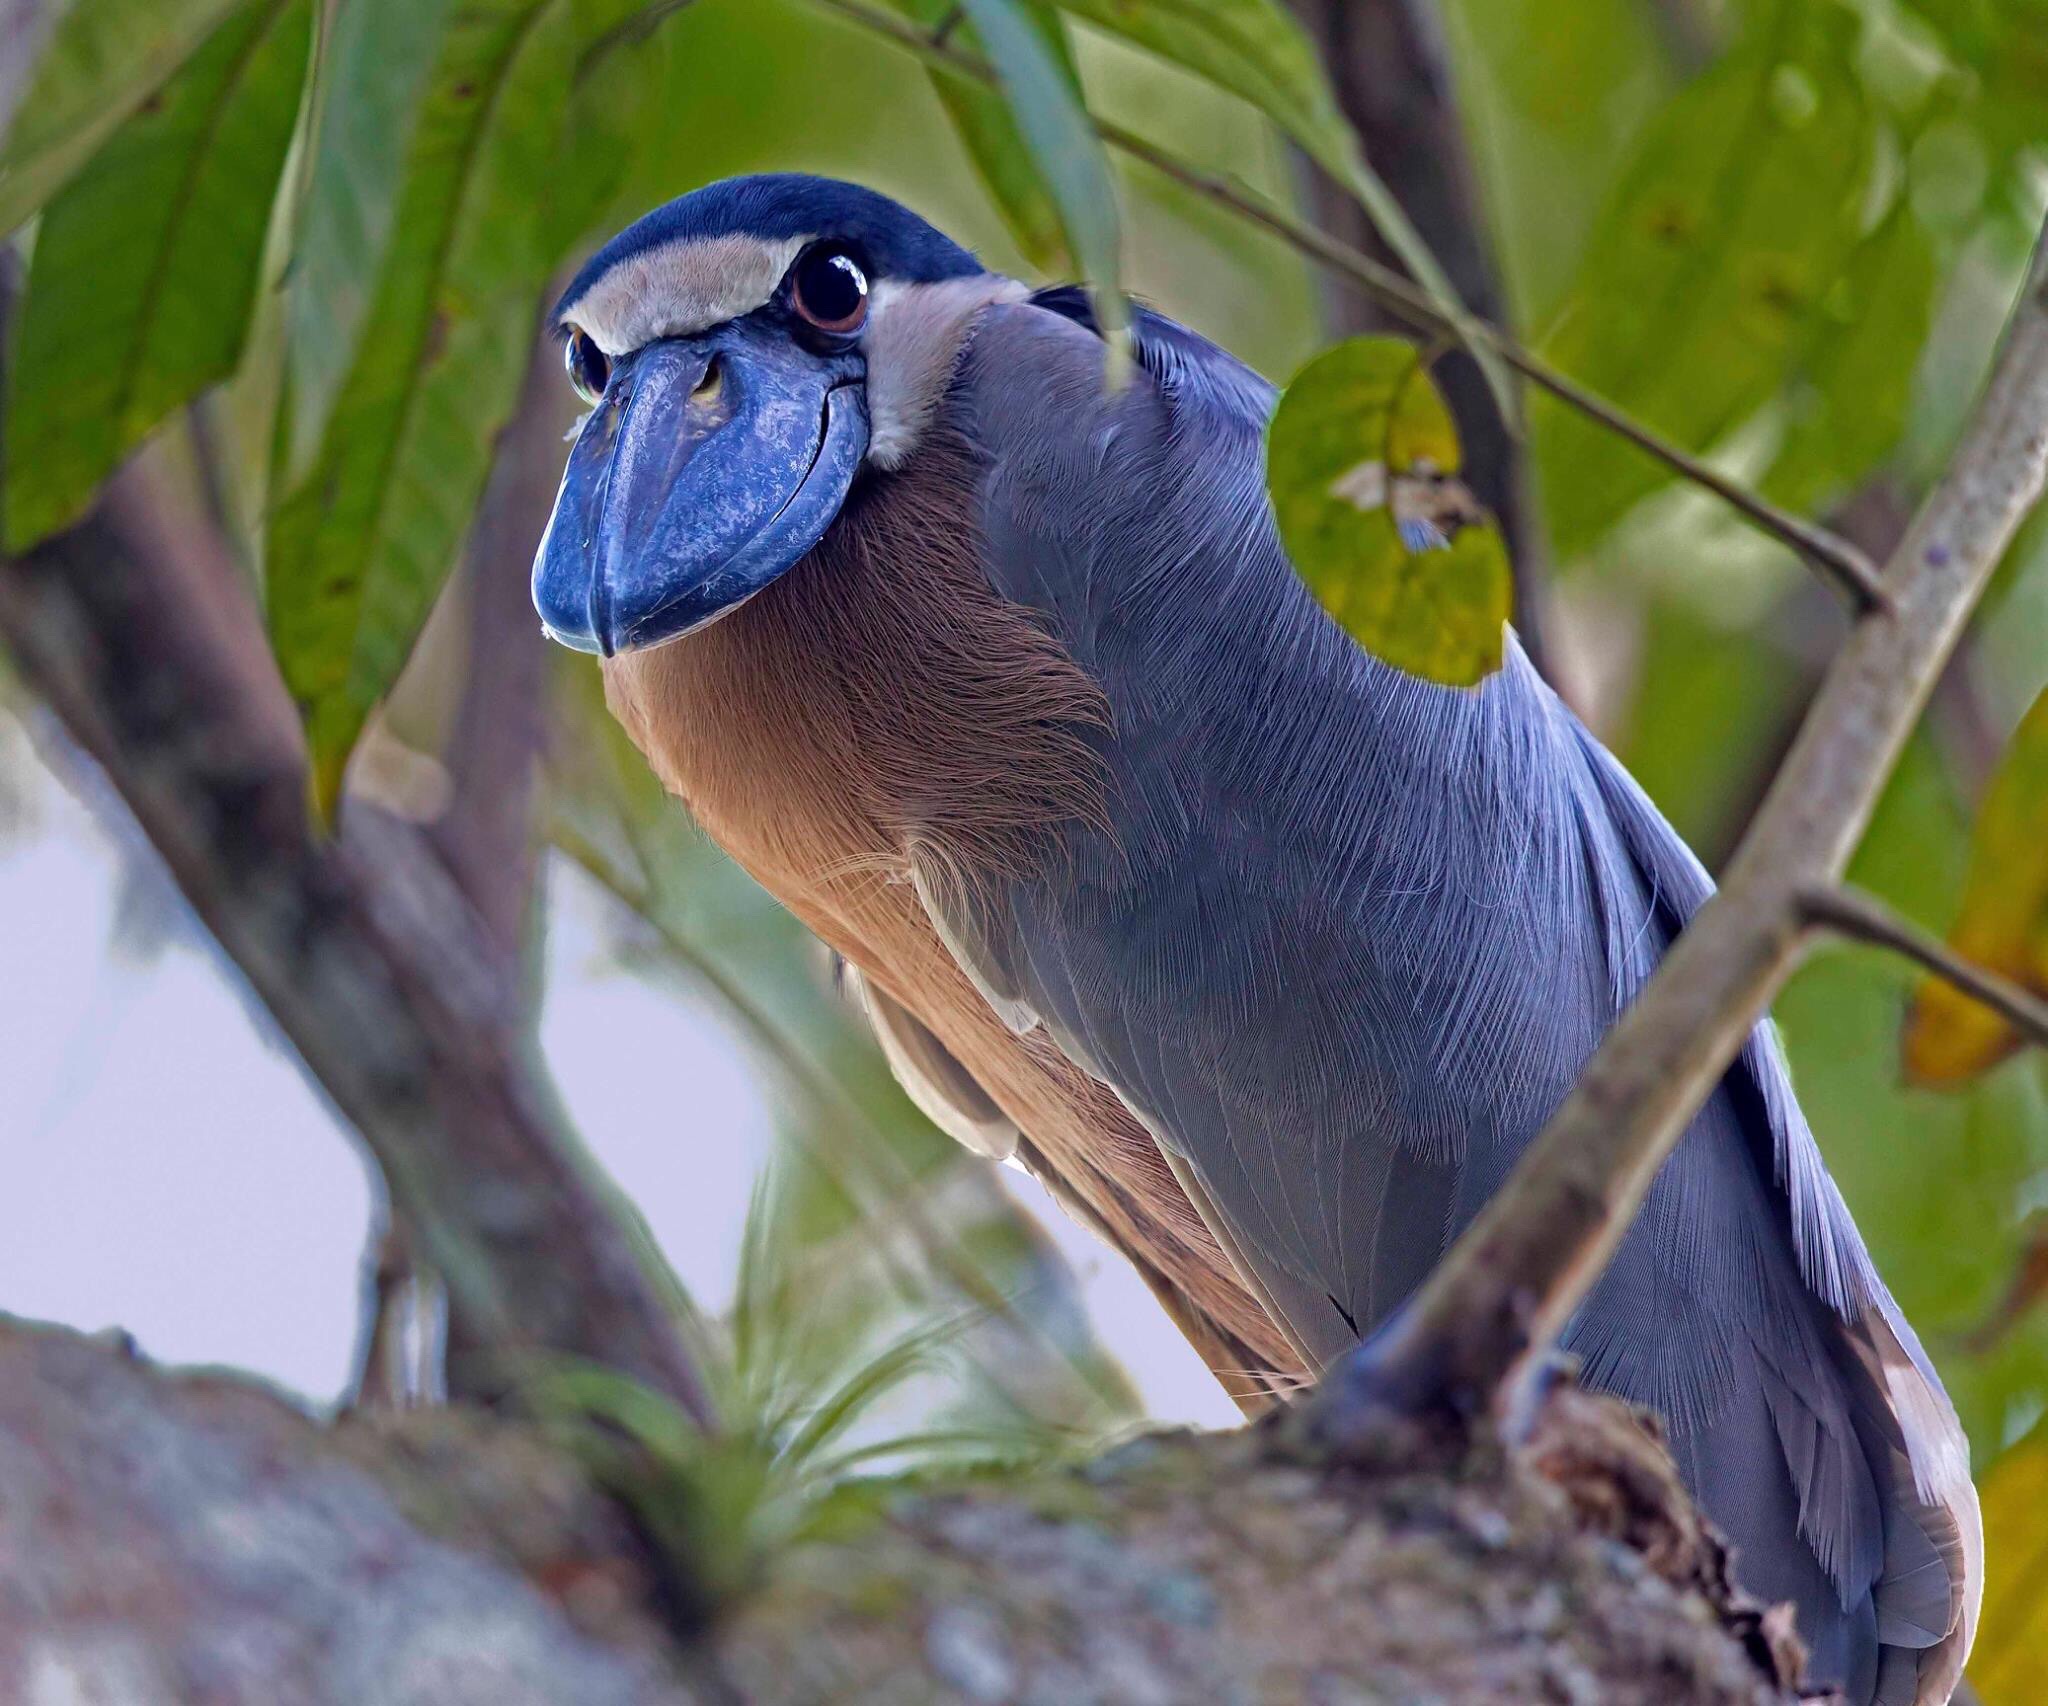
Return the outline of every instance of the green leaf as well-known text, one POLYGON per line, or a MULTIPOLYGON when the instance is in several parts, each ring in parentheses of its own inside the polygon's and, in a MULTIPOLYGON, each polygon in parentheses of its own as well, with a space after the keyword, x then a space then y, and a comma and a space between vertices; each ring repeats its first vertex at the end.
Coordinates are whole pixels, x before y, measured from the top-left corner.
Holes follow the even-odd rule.
POLYGON ((1389 664, 1443 685, 1471 686, 1500 667, 1513 584, 1504 543, 1491 521, 1473 519, 1470 498, 1450 478, 1459 468, 1459 447, 1449 415, 1414 346, 1396 339, 1360 338, 1340 345, 1312 361, 1290 384, 1268 429, 1268 482, 1284 544, 1298 569, 1322 603, 1366 648, 1389 664), (1442 517, 1451 508, 1446 546, 1411 550, 1403 531, 1442 517))
POLYGON ((979 35, 1032 160, 1059 213, 1071 252, 1093 290, 1097 318, 1116 349, 1129 315, 1121 287, 1121 227, 1115 187, 1103 150, 1068 69, 1048 44, 1018 0, 963 0, 964 12, 979 35))
POLYGON ((1775 649, 1758 644, 1752 625, 1730 623, 1724 604, 1694 584, 1658 588, 1641 609, 1641 654, 1631 667, 1636 682, 1633 709, 1617 730, 1617 754, 1684 840, 1712 870, 1724 863, 1811 689, 1775 649))
MULTIPOLYGON (((1787 5, 1773 31, 1740 47, 1669 102, 1645 134, 1590 242, 1546 353, 1557 366, 1692 451, 1705 450, 1775 396, 1815 337, 1863 232, 1877 135, 1868 101, 1850 66, 1852 23, 1847 14, 1787 5)), ((1605 430, 1547 401, 1534 410, 1548 516, 1561 553, 1580 553, 1637 501, 1671 477, 1668 470, 1622 445, 1605 430)))
MULTIPOLYGON (((1178 65, 1251 103, 1358 200, 1384 241, 1441 312, 1457 323, 1467 317, 1456 290, 1384 181, 1370 168, 1325 76, 1312 44, 1276 0, 1055 0, 1064 10, 1178 65)), ((1514 386, 1489 345, 1471 344, 1506 418, 1515 419, 1514 386)))
MULTIPOLYGON (((1987 793, 1973 834, 1970 872, 1949 942, 1960 955, 2038 993, 2048 994, 2048 691, 2044 691, 2019 725, 1987 793)), ((1903 1041, 1905 1068, 1914 1081, 1933 1087, 1966 1084, 2012 1053, 2021 1041, 2007 1021, 1942 979, 1927 976, 1916 990, 1903 1041)))
MULTIPOLYGON (((2048 130, 2048 4, 2042 0, 1916 0, 1904 17, 1931 29, 1941 48, 1967 71, 1967 80, 1959 80, 1966 97, 1970 123, 1989 145, 2000 169, 2037 149, 2048 130)), ((1891 32, 1898 30, 1898 22, 1877 13, 1891 32)))
POLYGON ((169 413, 233 372, 245 343, 273 202, 305 82, 312 16, 311 0, 249 0, 227 19, 149 105, 121 128, 46 209, 38 234, 8 391, 5 443, 24 452, 24 465, 5 487, 6 548, 17 553, 79 517, 102 479, 169 413))
POLYGON ((175 72, 234 4, 234 0, 74 0, 57 24, 0 151, 0 233, 12 232, 89 160, 106 137, 175 72))
MULTIPOLYGON (((307 723, 317 801, 332 807, 347 757, 371 709, 394 681, 457 550, 484 485, 495 435, 509 415, 536 328, 536 304, 558 256, 548 188, 560 172, 563 128, 586 12, 562 0, 457 0, 446 24, 410 138, 389 240, 360 336, 311 469, 290 491, 274 518, 268 554, 270 615, 280 666, 307 723)), ((350 99, 337 85, 329 106, 350 99)))
POLYGON ((292 247, 285 307, 287 414, 281 448, 290 480, 305 473, 357 350, 389 244, 419 103, 439 47, 451 0, 351 0, 330 13, 316 94, 317 112, 292 247))
POLYGON ((1928 334, 1937 279, 1934 256, 1926 232, 1902 201, 1849 259, 1839 282, 1819 306, 1816 326, 1788 373, 1785 394, 1787 432, 1763 484, 1767 495, 1794 511, 1812 513, 1854 488, 1893 451, 1904 431, 1916 367, 1928 334))
POLYGON ((1509 292, 1525 315, 1543 315, 1572 277, 1588 232, 1641 125, 1671 93, 1666 8, 1632 0, 1576 0, 1569 6, 1531 6, 1527 0, 1446 0, 1440 9, 1452 58, 1458 97, 1509 292))
POLYGON ((671 172, 660 173, 650 194, 638 194, 632 180, 637 170, 670 151, 689 147, 672 106, 679 58, 685 71, 696 62, 695 51, 679 43, 680 30, 662 27, 688 0, 577 0, 581 46, 564 127, 566 146, 550 188, 551 244, 565 255, 594 234, 605 236, 644 213, 650 201, 674 194, 678 184, 671 172))
MULTIPOLYGON (((980 81, 933 66, 930 80, 973 167, 1026 260, 1046 274, 1061 274, 1072 268, 1059 211, 1037 170, 1017 122, 1003 98, 980 81)), ((1019 0, 1019 10, 1040 36, 1079 97, 1079 77, 1061 19, 1048 0, 1019 0)), ((956 9, 955 0, 893 0, 899 10, 929 29, 937 29, 956 9)), ((951 37, 961 47, 980 51, 979 38, 971 25, 961 22, 951 37)))

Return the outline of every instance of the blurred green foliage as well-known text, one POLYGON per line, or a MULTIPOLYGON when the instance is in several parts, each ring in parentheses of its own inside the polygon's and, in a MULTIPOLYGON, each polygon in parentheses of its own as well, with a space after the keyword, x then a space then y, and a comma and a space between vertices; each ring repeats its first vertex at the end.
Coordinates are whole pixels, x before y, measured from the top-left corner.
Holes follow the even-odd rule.
POLYGON ((13 230, 42 207, 122 122, 169 80, 232 9, 237 0, 106 0, 65 9, 46 43, 0 150, 0 230, 13 230))
MULTIPOLYGON (((312 48, 295 0, 74 0, 0 150, 0 218, 31 258, 5 412, 11 542, 64 523, 143 432, 197 399, 331 794, 356 733, 395 679, 464 537, 549 287, 587 246, 656 202, 733 171, 806 168, 874 182, 1026 277, 1080 259, 1279 375, 1320 346, 1319 280, 1270 234, 1114 155, 1123 252, 1090 260, 1009 111, 826 5, 760 0, 323 0, 312 48), (279 119, 300 58, 291 130, 279 119)), ((1569 373, 1793 507, 1863 522, 1907 504, 1942 467, 2048 198, 2048 4, 2033 0, 1445 0, 1447 34, 1517 330, 1569 373)), ((1557 668, 1575 698, 1705 856, 1724 854, 1760 794, 1840 621, 1795 563, 1624 445, 1539 400, 1528 417, 1560 607, 1557 668)), ((1986 1471, 2048 1409, 2048 1310, 1988 1327, 2048 1195, 2048 1086, 2039 1057, 2017 1056, 1956 1096, 1904 1087, 1897 1043, 1911 975, 1878 953, 1822 951, 1778 1003, 1805 1107, 1880 1264, 1941 1365, 1986 1471)), ((949 1201, 959 1157, 910 1111, 825 989, 794 928, 659 802, 586 694, 563 698, 552 810, 559 838, 641 924, 647 959, 735 1004, 788 1088, 793 1152, 812 1158, 777 1198, 795 1244, 846 1251, 878 1204, 949 1201)), ((1268 0, 1051 0, 1006 8, 987 0, 968 25, 1013 12, 1050 44, 1093 113, 1279 200, 1294 194, 1291 138, 1379 204, 1303 41, 1268 0)), ((2024 535, 1865 839, 1853 876, 1927 928, 1946 932, 1960 903, 1975 809, 1995 751, 2048 680, 2048 528, 2024 535)), ((970 1275, 1053 1272, 1003 1202, 966 1198, 881 1242, 889 1273, 856 1313, 879 1340, 934 1299, 999 1318, 970 1275)), ((1056 1426, 1114 1426, 1132 1406, 1065 1299, 1013 1330, 1056 1347, 1075 1372, 1051 1410, 1056 1426)), ((892 0, 890 17, 942 23, 937 0, 892 0)))
MULTIPOLYGON (((965 151, 1026 261, 1044 273, 1062 274, 1074 268, 1060 211, 1031 158, 1019 124, 1002 92, 970 77, 933 66, 932 84, 965 151)), ((983 50, 979 36, 953 0, 893 0, 899 11, 924 30, 936 33, 954 20, 950 40, 969 53, 983 50)), ((1053 7, 1042 0, 1031 0, 1017 9, 1043 43, 1060 73, 1078 93, 1079 75, 1071 43, 1053 7)))

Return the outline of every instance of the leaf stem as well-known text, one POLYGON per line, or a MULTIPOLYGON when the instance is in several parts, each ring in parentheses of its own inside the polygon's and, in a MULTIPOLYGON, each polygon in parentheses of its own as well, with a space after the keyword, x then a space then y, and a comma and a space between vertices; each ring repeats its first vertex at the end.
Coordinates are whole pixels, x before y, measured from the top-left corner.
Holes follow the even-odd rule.
MULTIPOLYGON (((1090 114, 1091 123, 1104 142, 1208 200, 1268 230, 1313 261, 1350 280, 1383 307, 1420 331, 1448 332, 1468 346, 1478 344, 1564 404, 1595 421, 1686 480, 1715 495, 1764 532, 1786 544, 1847 596, 1857 611, 1891 609, 1891 598, 1869 557, 1841 537, 1778 506, 1716 470, 1543 361, 1499 327, 1469 314, 1448 314, 1411 280, 1238 182, 1196 166, 1127 129, 1090 114)), ((869 0, 811 0, 813 4, 856 23, 929 62, 978 81, 996 84, 995 71, 981 58, 875 7, 869 0)))
POLYGON ((695 0, 653 0, 650 4, 631 14, 587 43, 579 54, 572 73, 573 80, 579 84, 615 49, 630 42, 643 40, 671 16, 693 4, 695 0))
POLYGON ((2037 1046, 2048 1047, 2048 1004, 2009 980, 1968 959, 1896 913, 1874 897, 1847 885, 1828 885, 1808 890, 1799 900, 1809 923, 1837 934, 1896 952, 1994 1010, 2037 1046))

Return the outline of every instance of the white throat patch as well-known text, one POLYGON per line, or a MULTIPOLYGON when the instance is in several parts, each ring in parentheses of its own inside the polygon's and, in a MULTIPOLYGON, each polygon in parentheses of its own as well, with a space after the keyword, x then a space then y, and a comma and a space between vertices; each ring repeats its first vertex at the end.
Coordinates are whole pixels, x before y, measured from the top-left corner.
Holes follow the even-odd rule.
POLYGON ((871 291, 868 322, 861 339, 867 366, 866 388, 870 422, 869 461, 886 470, 900 467, 914 451, 951 379, 974 318, 992 303, 1021 301, 1030 291, 1023 283, 997 274, 981 274, 932 283, 876 282, 871 291))

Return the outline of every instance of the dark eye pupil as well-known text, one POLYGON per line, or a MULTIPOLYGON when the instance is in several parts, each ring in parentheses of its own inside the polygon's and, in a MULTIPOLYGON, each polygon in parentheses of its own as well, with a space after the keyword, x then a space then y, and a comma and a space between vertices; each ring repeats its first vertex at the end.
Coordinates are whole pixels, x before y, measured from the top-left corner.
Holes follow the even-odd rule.
POLYGON ((829 322, 849 320, 860 312, 867 290, 865 277, 850 256, 837 251, 821 251, 806 261, 798 282, 805 308, 814 319, 829 322))
POLYGON ((572 385, 588 401, 594 403, 604 390, 609 374, 609 362, 591 337, 580 329, 571 333, 565 349, 565 363, 572 385))

